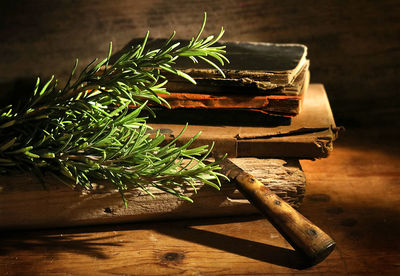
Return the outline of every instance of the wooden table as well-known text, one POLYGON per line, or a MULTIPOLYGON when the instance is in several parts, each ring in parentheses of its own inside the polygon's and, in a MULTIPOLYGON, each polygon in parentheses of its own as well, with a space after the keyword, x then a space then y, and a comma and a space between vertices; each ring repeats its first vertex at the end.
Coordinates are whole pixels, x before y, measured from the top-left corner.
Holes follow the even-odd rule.
POLYGON ((0 238, 0 275, 203 275, 291 275, 295 274, 310 275, 400 275, 400 149, 397 145, 398 130, 382 129, 349 129, 338 141, 330 158, 314 161, 301 161, 308 180, 307 195, 300 211, 332 236, 337 242, 337 249, 322 263, 310 268, 304 268, 299 257, 271 225, 268 221, 258 216, 171 221, 95 227, 18 232, 3 232, 0 238))

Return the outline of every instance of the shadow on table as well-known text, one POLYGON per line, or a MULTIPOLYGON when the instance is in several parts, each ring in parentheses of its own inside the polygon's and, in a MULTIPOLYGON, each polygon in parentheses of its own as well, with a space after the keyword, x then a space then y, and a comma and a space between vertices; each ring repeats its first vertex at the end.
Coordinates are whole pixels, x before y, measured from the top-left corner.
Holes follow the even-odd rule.
POLYGON ((303 269, 309 267, 304 256, 294 250, 284 248, 258 242, 240 238, 228 236, 223 234, 213 232, 194 228, 192 226, 188 226, 183 229, 176 229, 176 227, 164 227, 157 230, 159 233, 183 240, 199 244, 216 249, 253 259, 285 267, 296 269, 303 269))
POLYGON ((90 233, 79 233, 76 229, 70 230, 66 229, 66 231, 55 230, 37 231, 28 232, 24 231, 17 231, 12 233, 8 232, 1 232, 0 245, 0 256, 6 256, 17 250, 31 251, 40 255, 44 253, 49 254, 55 254, 67 252, 84 255, 95 258, 103 259, 107 259, 108 257, 104 250, 105 247, 118 247, 124 245, 120 242, 112 242, 106 241, 119 235, 110 235, 102 237, 91 238, 90 233), (61 231, 64 234, 60 234, 61 231))
POLYGON ((374 152, 380 152, 388 156, 396 157, 396 158, 400 156, 400 145, 398 141, 400 134, 400 128, 395 126, 378 126, 370 126, 366 127, 360 126, 352 126, 346 127, 345 131, 342 131, 339 135, 338 139, 334 143, 334 149, 339 146, 345 146, 345 147, 357 150, 364 150, 367 152, 371 151, 374 152))
POLYGON ((142 223, 115 225, 111 226, 105 225, 89 227, 25 231, 5 232, 1 232, 0 243, 0 256, 6 256, 12 254, 16 251, 29 251, 37 255, 50 254, 56 257, 59 253, 71 253, 89 256, 93 258, 106 259, 112 258, 107 253, 110 247, 119 247, 124 246, 127 242, 109 242, 119 236, 118 231, 130 231, 151 229, 161 234, 169 236, 173 238, 195 243, 216 249, 261 261, 285 267, 297 269, 302 269, 307 267, 304 257, 296 251, 262 243, 241 238, 233 237, 222 234, 194 228, 197 226, 218 224, 235 223, 258 220, 261 216, 255 215, 249 216, 199 219, 193 220, 176 220, 172 225, 170 221, 142 223), (118 234, 113 234, 98 237, 94 237, 93 233, 98 233, 113 232, 118 234))

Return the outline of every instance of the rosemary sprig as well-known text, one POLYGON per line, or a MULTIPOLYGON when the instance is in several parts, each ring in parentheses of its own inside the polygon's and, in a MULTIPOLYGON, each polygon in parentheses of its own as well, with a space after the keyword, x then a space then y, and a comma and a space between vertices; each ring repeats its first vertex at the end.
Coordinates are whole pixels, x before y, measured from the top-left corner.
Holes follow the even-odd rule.
POLYGON ((223 36, 223 28, 217 37, 209 36, 200 40, 206 21, 206 15, 199 32, 188 45, 182 46, 178 43, 172 44, 175 31, 160 49, 147 49, 146 44, 149 34, 147 33, 142 44, 133 47, 120 56, 116 62, 110 64, 112 49, 111 42, 107 58, 99 62, 95 60, 85 67, 76 78, 77 59, 70 77, 63 88, 59 88, 54 76, 42 86, 38 77, 35 88, 31 96, 14 105, 8 105, 0 110, 0 172, 5 173, 16 170, 33 172, 41 177, 43 173, 48 171, 62 174, 76 183, 90 190, 93 179, 109 179, 121 193, 137 186, 150 193, 148 187, 154 187, 190 201, 181 191, 184 186, 199 181, 218 188, 220 184, 217 163, 203 163, 213 148, 208 146, 190 147, 197 135, 181 147, 176 145, 177 138, 165 145, 165 137, 158 132, 150 138, 149 127, 146 123, 147 118, 141 115, 143 109, 152 110, 147 105, 148 101, 167 104, 158 94, 168 93, 164 87, 167 81, 164 75, 165 71, 178 75, 194 83, 190 76, 174 68, 175 61, 179 58, 188 57, 197 63, 199 59, 209 63, 223 74, 222 70, 209 57, 223 65, 226 60, 224 46, 212 46, 223 36), (189 165, 183 159, 190 159, 189 165), (129 106, 137 106, 134 111, 129 106))

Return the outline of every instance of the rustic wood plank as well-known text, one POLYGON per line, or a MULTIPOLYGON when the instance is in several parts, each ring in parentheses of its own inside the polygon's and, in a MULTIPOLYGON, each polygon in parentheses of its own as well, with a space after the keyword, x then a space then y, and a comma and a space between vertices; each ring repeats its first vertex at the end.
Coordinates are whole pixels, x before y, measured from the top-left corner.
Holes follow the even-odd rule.
MULTIPOLYGON (((233 183, 223 183, 221 192, 204 184, 197 184, 197 194, 191 187, 184 191, 185 195, 193 199, 195 203, 191 203, 155 189, 150 189, 156 198, 152 197, 139 189, 133 189, 125 194, 129 206, 125 208, 120 194, 108 183, 102 182, 94 184, 94 191, 80 190, 73 190, 50 176, 46 180, 46 191, 33 175, 20 175, 0 177, 0 229, 9 228, 39 228, 116 223, 139 221, 231 215, 258 213, 256 209, 236 190, 233 183)), ((301 204, 305 191, 305 178, 298 160, 264 159, 250 158, 237 158, 232 160, 258 178, 268 187, 293 206, 297 207, 301 204)))
POLYGON ((363 130, 356 132, 349 130, 348 136, 338 141, 337 146, 329 158, 316 161, 301 161, 308 180, 307 195, 300 211, 332 236, 337 242, 337 249, 322 263, 312 268, 300 269, 302 263, 284 240, 266 220, 256 216, 186 220, 106 226, 21 232, 3 232, 0 238, 0 274, 5 275, 95 275, 261 275, 398 275, 400 271, 399 261, 400 257, 398 233, 400 232, 399 205, 400 150, 395 139, 400 131, 381 129, 374 132, 360 144, 358 137, 365 134, 363 130), (377 146, 376 139, 383 131, 390 141, 382 146, 377 146))

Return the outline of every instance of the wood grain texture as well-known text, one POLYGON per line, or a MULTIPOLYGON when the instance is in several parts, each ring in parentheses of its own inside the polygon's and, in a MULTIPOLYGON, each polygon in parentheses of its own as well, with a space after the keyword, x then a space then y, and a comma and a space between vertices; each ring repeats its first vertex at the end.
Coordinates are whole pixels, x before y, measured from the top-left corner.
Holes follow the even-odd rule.
MULTIPOLYGON (((103 182, 93 183, 94 189, 90 191, 77 189, 73 190, 54 178, 46 178, 46 191, 33 175, 20 175, 18 176, 0 176, 0 229, 15 229, 61 227, 121 223, 138 221, 161 220, 182 218, 211 217, 233 215, 253 214, 258 212, 235 188, 232 183, 223 183, 221 191, 203 184, 196 185, 197 193, 190 187, 182 191, 186 196, 192 198, 195 203, 191 203, 155 189, 148 188, 157 197, 153 198, 139 189, 134 189, 124 193, 129 205, 125 208, 120 193, 109 183, 103 182)), ((249 158, 235 158, 234 162, 255 175, 272 190, 294 207, 300 206, 305 193, 305 177, 298 160, 265 159, 249 158)))
POLYGON ((400 243, 398 236, 400 229, 400 182, 400 149, 397 145, 399 130, 383 128, 368 130, 369 136, 365 136, 367 131, 351 129, 338 143, 330 158, 316 161, 303 161, 302 165, 308 179, 307 194, 300 211, 332 236, 337 241, 337 248, 325 261, 311 268, 300 269, 302 264, 296 254, 272 226, 266 220, 256 216, 187 220, 80 228, 16 232, 2 232, 0 239, 0 275, 7 275, 279 275, 399 275, 400 243), (384 146, 380 140, 384 132, 386 141, 384 146), (361 143, 359 137, 365 137, 361 143))
POLYGON ((14 88, 18 90, 25 85, 23 79, 30 79, 38 75, 47 76, 54 74, 62 79, 67 77, 72 67, 75 58, 79 56, 82 66, 96 57, 105 57, 109 41, 113 41, 116 50, 120 49, 132 39, 142 37, 149 28, 152 37, 158 38, 168 36, 174 28, 177 32, 177 38, 187 38, 197 31, 201 23, 203 10, 208 12, 208 22, 205 33, 216 33, 222 25, 227 30, 224 39, 234 41, 295 42, 307 45, 311 64, 311 81, 323 83, 327 86, 338 124, 357 125, 361 123, 398 124, 399 106, 400 97, 398 93, 400 60, 399 38, 400 34, 400 4, 398 0, 364 1, 329 0, 322 2, 311 0, 300 1, 292 0, 274 0, 270 1, 250 0, 195 1, 177 0, 108 1, 92 0, 76 2, 68 0, 56 1, 47 0, 33 1, 23 0, 19 1, 3 1, 0 11, 0 55, 2 59, 0 66, 0 83, 2 83, 2 92, 14 88), (371 115, 367 119, 363 116, 366 111, 371 115), (19 80, 15 88, 15 80, 19 80))

